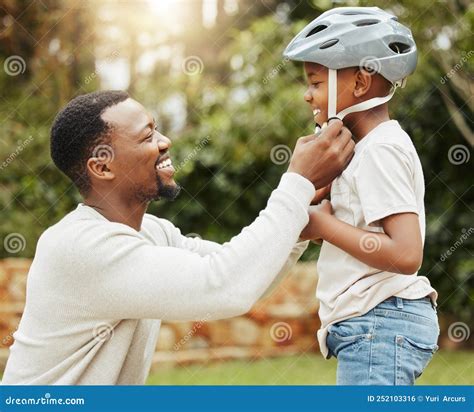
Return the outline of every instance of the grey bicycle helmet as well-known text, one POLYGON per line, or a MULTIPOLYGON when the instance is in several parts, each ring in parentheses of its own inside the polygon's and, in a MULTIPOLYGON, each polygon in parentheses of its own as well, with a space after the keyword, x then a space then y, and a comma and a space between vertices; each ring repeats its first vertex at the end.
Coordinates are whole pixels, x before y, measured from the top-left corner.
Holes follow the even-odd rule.
MULTIPOLYGON (((397 21, 397 17, 376 7, 341 7, 329 10, 315 19, 296 35, 286 48, 283 54, 285 58, 291 60, 318 63, 328 68, 328 120, 335 117, 342 120, 349 113, 366 110, 384 103, 391 99, 397 87, 405 87, 406 77, 415 70, 417 61, 417 49, 411 31, 397 21), (346 108, 340 112, 336 114, 337 100, 337 70, 349 67, 360 67, 378 73, 391 82, 393 86, 391 91, 386 97, 375 97, 346 108)), ((315 133, 319 133, 321 127, 317 122, 315 133)), ((323 127, 328 123, 324 122, 323 127)))
POLYGON ((377 72, 393 84, 402 80, 415 70, 417 61, 417 48, 410 29, 397 22, 397 17, 376 7, 341 7, 329 10, 315 19, 299 32, 289 44, 284 52, 284 56, 291 60, 312 62, 320 64, 331 69, 364 66, 377 72))

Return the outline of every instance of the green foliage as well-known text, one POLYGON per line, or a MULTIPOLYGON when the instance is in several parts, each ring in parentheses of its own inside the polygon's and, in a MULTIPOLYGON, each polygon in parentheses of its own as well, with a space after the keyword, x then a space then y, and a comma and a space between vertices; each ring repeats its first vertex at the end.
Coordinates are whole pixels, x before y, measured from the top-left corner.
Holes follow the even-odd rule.
POLYGON ((271 18, 256 21, 250 30, 236 32, 233 40, 220 58, 225 61, 236 61, 234 70, 229 66, 226 81, 218 84, 212 81, 216 73, 208 72, 207 61, 202 77, 197 82, 184 86, 193 88, 192 93, 186 93, 189 107, 199 107, 199 118, 176 142, 173 155, 179 162, 204 138, 209 137, 209 143, 193 160, 193 164, 183 168, 177 178, 184 188, 184 192, 174 204, 152 205, 151 211, 156 211, 179 224, 184 233, 193 232, 222 241, 227 240, 252 221, 265 205, 271 191, 276 185, 286 166, 273 163, 270 156, 271 149, 278 144, 288 146, 288 152, 300 135, 312 133, 311 112, 303 103, 302 68, 282 60, 281 51, 291 34, 289 28, 279 31, 277 23, 271 18))

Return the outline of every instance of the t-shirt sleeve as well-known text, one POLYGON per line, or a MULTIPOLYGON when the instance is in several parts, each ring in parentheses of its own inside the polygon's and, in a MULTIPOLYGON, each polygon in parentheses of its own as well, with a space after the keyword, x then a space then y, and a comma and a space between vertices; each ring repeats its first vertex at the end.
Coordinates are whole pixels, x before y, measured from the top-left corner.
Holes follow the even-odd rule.
POLYGON ((359 163, 358 168, 354 175, 355 186, 359 196, 363 215, 367 225, 393 214, 414 212, 418 214, 417 202, 414 188, 413 167, 409 157, 401 148, 386 144, 375 144, 366 148, 359 163))

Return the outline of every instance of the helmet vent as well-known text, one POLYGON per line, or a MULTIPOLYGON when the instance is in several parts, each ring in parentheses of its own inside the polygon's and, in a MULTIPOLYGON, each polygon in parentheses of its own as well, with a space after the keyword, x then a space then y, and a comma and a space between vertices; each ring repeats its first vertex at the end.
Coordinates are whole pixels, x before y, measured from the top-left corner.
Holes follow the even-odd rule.
POLYGON ((323 25, 319 25, 312 29, 306 36, 307 37, 309 37, 317 33, 322 31, 328 27, 329 26, 323 25))
POLYGON ((370 13, 362 11, 348 11, 340 13, 342 15, 350 15, 348 16, 355 15, 365 15, 370 14, 370 13))
POLYGON ((326 49, 331 47, 340 41, 338 40, 340 39, 332 39, 323 43, 319 48, 320 49, 326 49))
POLYGON ((378 23, 380 23, 380 21, 375 19, 366 19, 364 20, 363 20, 356 22, 353 23, 355 26, 360 27, 374 25, 378 23))
POLYGON ((389 48, 394 52, 397 54, 403 54, 409 52, 411 48, 410 45, 398 42, 394 42, 389 44, 389 48))

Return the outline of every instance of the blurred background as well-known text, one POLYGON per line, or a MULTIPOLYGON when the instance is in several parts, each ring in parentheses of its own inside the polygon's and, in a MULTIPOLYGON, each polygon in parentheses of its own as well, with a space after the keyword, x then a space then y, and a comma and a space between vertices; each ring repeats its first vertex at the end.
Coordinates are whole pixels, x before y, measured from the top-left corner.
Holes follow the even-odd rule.
MULTIPOLYGON (((125 89, 154 115, 162 132, 173 140, 172 154, 182 192, 176 202, 151 204, 149 212, 171 220, 185 234, 225 242, 256 218, 286 167, 297 137, 313 133, 312 113, 302 99, 305 88, 302 66, 282 59, 284 47, 303 26, 329 8, 341 6, 378 6, 396 14, 401 22, 411 27, 420 52, 417 70, 391 102, 391 114, 411 136, 421 158, 425 173, 427 226, 424 262, 420 273, 427 276, 439 293, 438 309, 442 332, 440 350, 419 382, 427 384, 474 384, 473 319, 474 300, 473 219, 472 115, 473 109, 473 7, 468 0, 423 1, 235 0, 158 0, 118 1, 0 0, 0 313, 1 365, 3 365, 24 305, 26 275, 40 234, 70 211, 82 200, 73 186, 54 166, 49 156, 49 129, 58 110, 76 95, 102 89, 125 89)), ((149 383, 280 384, 335 384, 335 362, 322 360, 314 336, 319 324, 314 295, 317 279, 315 262, 320 248, 312 244, 288 279, 266 300, 259 303, 248 315, 228 321, 164 324, 149 383)))

